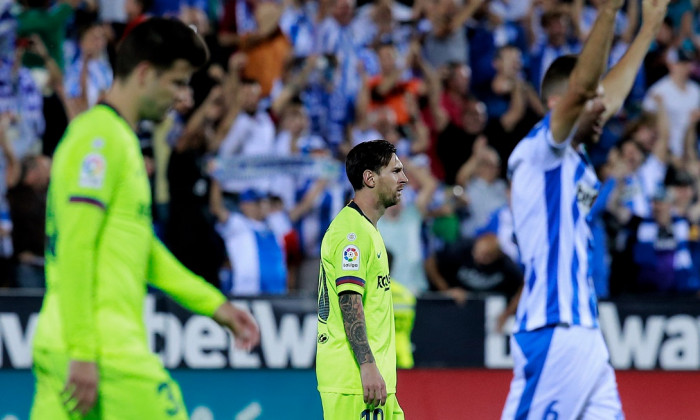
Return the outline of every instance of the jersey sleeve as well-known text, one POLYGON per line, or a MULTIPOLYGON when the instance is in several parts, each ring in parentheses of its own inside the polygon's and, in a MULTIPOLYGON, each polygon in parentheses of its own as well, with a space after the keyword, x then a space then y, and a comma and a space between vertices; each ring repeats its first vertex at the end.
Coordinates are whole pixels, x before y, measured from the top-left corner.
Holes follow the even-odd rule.
POLYGON ((212 316, 218 307, 228 300, 220 291, 200 277, 191 272, 180 263, 154 235, 150 258, 148 277, 149 283, 165 292, 187 309, 200 315, 212 316))
POLYGON ((354 232, 348 229, 347 232, 342 231, 343 236, 339 236, 334 253, 331 257, 334 261, 335 268, 335 285, 338 294, 345 292, 355 292, 364 296, 368 270, 369 257, 373 251, 371 239, 362 235, 358 235, 354 232))
POLYGON ((62 322, 63 332, 69 355, 72 359, 90 361, 95 360, 97 350, 94 305, 94 293, 96 281, 96 271, 95 260, 103 222, 118 183, 124 155, 120 147, 112 147, 103 139, 88 137, 90 131, 79 125, 68 132, 63 140, 64 144, 54 162, 51 177, 51 190, 49 196, 49 210, 47 214, 47 233, 49 237, 49 257, 55 260, 55 274, 58 286, 56 290, 62 322))

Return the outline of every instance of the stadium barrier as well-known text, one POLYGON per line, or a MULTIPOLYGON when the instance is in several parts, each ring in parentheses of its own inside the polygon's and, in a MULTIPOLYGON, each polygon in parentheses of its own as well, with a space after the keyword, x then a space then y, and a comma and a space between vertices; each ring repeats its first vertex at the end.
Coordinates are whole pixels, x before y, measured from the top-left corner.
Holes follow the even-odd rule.
MULTIPOLYGON (((249 307, 261 326, 261 346, 249 354, 235 349, 230 336, 209 318, 190 314, 165 297, 151 294, 147 297, 144 309, 150 344, 180 383, 193 420, 228 419, 321 419, 320 401, 313 372, 316 340, 316 300, 311 297, 256 298, 236 301, 249 307)), ((470 300, 462 306, 441 298, 418 299, 413 337, 416 369, 399 372, 399 399, 412 419, 498 418, 511 376, 508 336, 494 330, 495 321, 507 302, 503 298, 494 296, 470 300)), ((600 323, 610 350, 612 364, 617 369, 621 395, 629 418, 700 418, 700 403, 693 393, 700 385, 700 305, 694 300, 637 299, 600 302, 600 323)), ((31 368, 31 342, 41 301, 41 294, 17 292, 0 296, 0 420, 26 420, 33 391, 31 368)))

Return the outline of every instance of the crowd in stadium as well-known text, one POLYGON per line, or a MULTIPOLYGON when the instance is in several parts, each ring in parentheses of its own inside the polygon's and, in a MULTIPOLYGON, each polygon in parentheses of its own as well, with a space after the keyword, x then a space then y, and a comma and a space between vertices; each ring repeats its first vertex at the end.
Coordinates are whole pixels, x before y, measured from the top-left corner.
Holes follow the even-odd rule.
MULTIPOLYGON (((597 0, 416 0, 411 4, 382 0, 357 5, 353 0, 0 0, 0 287, 44 287, 44 217, 52 154, 70 119, 99 102, 112 83, 114 58, 122 36, 150 16, 170 16, 184 21, 205 38, 212 54, 208 66, 197 72, 164 121, 141 123, 138 133, 152 185, 154 230, 184 265, 230 294, 316 293, 321 240, 329 223, 353 195, 343 170, 346 153, 359 142, 381 138, 393 143, 410 179, 400 204, 389 209, 378 225, 392 259, 391 277, 417 295, 433 290, 462 303, 470 293, 500 293, 513 297, 522 283, 521 262, 512 229, 506 163, 513 148, 547 112, 538 92, 544 70, 559 56, 578 53, 596 16, 597 0)), ((700 294, 700 162, 697 139, 700 116, 700 0, 672 0, 667 18, 645 60, 624 108, 605 126, 601 142, 587 150, 603 185, 588 219, 593 228, 592 278, 600 298, 636 293, 691 295, 700 294)), ((629 0, 617 19, 611 65, 620 59, 639 28, 640 2, 629 0)))

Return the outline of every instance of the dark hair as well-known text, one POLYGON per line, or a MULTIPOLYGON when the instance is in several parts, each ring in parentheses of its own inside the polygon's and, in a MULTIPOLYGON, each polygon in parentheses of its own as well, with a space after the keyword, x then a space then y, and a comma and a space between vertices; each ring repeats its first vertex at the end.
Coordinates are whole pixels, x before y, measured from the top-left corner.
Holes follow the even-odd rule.
POLYGON ((641 144, 640 144, 635 140, 632 138, 625 138, 616 145, 619 151, 622 151, 624 145, 628 144, 632 144, 640 153, 645 154, 645 151, 641 144))
POLYGON ((142 9, 142 13, 146 13, 150 12, 153 7, 155 1, 153 0, 137 0, 137 3, 139 3, 142 9))
POLYGON ((40 156, 31 154, 33 155, 28 155, 22 158, 20 162, 20 174, 19 179, 23 183, 30 171, 34 170, 39 164, 39 160, 40 156))
POLYGON ((116 58, 115 72, 115 78, 125 78, 129 76, 139 63, 146 61, 150 63, 160 71, 168 69, 179 59, 184 59, 196 68, 202 67, 207 61, 209 57, 209 51, 201 37, 191 28, 178 20, 161 18, 150 18, 132 29, 118 47, 116 58))
POLYGON ((540 21, 540 25, 544 28, 548 27, 551 23, 562 18, 566 16, 563 12, 556 10, 552 11, 549 11, 544 13, 541 17, 540 21))
POLYGON ((382 168, 387 166, 396 152, 396 147, 386 140, 375 140, 361 143, 354 147, 348 154, 346 161, 346 168, 347 176, 355 191, 361 190, 364 185, 363 174, 365 170, 370 170, 378 173, 382 168))
POLYGON ((541 97, 546 105, 548 98, 554 94, 561 93, 562 87, 568 83, 569 78, 575 67, 578 59, 577 55, 563 55, 554 60, 547 70, 541 84, 541 97))
POLYGON ((96 13, 88 12, 76 11, 74 17, 74 23, 77 29, 77 36, 78 40, 82 40, 86 33, 93 28, 101 26, 101 22, 99 21, 96 13))

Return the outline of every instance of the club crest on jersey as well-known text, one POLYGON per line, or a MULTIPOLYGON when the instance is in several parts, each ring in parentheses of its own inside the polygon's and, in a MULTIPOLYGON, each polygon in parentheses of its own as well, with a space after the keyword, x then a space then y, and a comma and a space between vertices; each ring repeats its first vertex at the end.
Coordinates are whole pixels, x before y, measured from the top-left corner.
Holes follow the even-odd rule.
POLYGON ((359 248, 353 245, 349 245, 344 248, 342 256, 343 257, 342 264, 342 270, 351 270, 358 271, 360 267, 360 253, 359 248))
POLYGON ((103 155, 98 153, 89 153, 83 160, 81 164, 79 179, 79 186, 81 187, 97 189, 102 188, 106 172, 106 161, 103 155))
POLYGON ((582 215, 587 215, 590 211, 594 202, 598 195, 598 191, 593 187, 582 182, 578 182, 576 189, 576 198, 579 211, 582 215))

